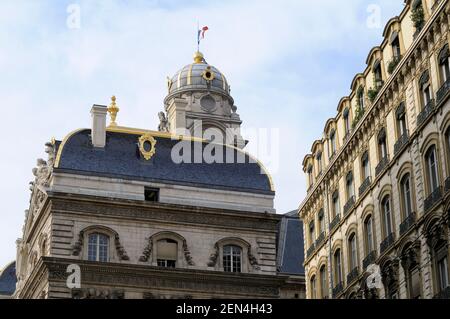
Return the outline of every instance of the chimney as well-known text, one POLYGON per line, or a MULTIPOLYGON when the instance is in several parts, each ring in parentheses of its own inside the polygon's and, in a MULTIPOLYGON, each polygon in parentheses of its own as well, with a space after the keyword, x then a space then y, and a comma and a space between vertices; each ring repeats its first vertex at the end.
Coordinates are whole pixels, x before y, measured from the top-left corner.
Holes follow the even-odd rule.
POLYGON ((106 143, 106 123, 107 107, 102 105, 93 105, 91 110, 92 120, 92 130, 91 134, 92 142, 93 146, 99 148, 104 148, 106 143))

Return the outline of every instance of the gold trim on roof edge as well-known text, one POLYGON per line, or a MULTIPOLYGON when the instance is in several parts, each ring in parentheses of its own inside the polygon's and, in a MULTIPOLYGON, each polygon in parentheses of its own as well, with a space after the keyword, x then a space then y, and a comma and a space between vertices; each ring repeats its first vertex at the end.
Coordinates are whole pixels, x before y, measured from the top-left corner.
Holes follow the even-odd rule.
MULTIPOLYGON (((200 138, 181 135, 178 136, 170 133, 128 127, 117 126, 115 127, 107 127, 106 130, 108 132, 123 133, 137 135, 151 134, 152 136, 157 137, 174 139, 191 141, 198 142, 208 142, 207 140, 200 138)), ((268 178, 271 192, 275 192, 275 189, 273 179, 271 175, 263 163, 254 156, 247 152, 237 147, 231 145, 225 144, 219 144, 236 150, 246 155, 258 164, 268 178)), ((74 135, 79 132, 85 130, 91 130, 88 128, 81 128, 73 131, 66 136, 61 143, 58 150, 56 158, 54 167, 58 169, 63 149, 68 140, 74 135)))

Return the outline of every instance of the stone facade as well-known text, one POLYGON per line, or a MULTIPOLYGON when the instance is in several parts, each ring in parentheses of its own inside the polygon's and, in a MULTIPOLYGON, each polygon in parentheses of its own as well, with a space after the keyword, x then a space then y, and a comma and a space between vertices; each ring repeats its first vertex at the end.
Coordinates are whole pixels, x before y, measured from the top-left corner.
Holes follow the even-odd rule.
POLYGON ((311 154, 305 157, 303 166, 308 182, 308 194, 298 210, 304 223, 305 249, 305 267, 308 298, 449 298, 449 251, 450 159, 450 145, 449 56, 448 51, 450 2, 446 1, 407 1, 403 13, 389 21, 384 31, 385 41, 371 51, 367 59, 368 67, 363 73, 357 75, 352 84, 352 94, 340 100, 337 116, 326 123, 324 137, 314 143, 311 154))
MULTIPOLYGON (((47 160, 39 159, 34 170, 35 179, 31 184, 30 206, 27 211, 22 238, 17 241, 17 286, 14 298, 140 299, 193 298, 303 298, 305 294, 303 273, 285 274, 277 269, 280 226, 283 216, 276 214, 273 204, 275 194, 271 179, 261 164, 249 160, 249 155, 240 149, 245 145, 241 137, 214 144, 232 151, 233 156, 241 156, 249 161, 242 163, 182 163, 183 169, 171 162, 172 145, 186 141, 201 149, 209 139, 178 135, 180 128, 191 129, 188 118, 181 121, 177 103, 184 98, 193 101, 197 94, 224 98, 228 104, 216 106, 219 110, 230 109, 233 103, 225 77, 205 62, 198 60, 187 68, 194 69, 188 77, 185 72, 175 77, 179 83, 170 85, 166 105, 169 115, 160 112, 159 132, 118 126, 115 121, 118 109, 115 96, 111 107, 94 105, 92 109, 92 128, 74 131, 61 141, 54 140, 46 144, 47 160), (111 113, 112 123, 106 126, 107 111, 111 113), (204 73, 215 71, 214 75, 204 73)), ((215 106, 206 101, 195 113, 209 127, 221 129, 229 126, 230 120, 240 127, 239 117, 230 110, 229 119, 217 117, 215 106)))

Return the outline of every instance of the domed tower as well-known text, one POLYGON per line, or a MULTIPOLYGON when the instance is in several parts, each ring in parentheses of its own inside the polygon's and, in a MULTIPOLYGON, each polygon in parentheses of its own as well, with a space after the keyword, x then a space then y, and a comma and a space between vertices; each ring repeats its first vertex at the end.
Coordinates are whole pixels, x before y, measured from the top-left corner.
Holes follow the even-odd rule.
POLYGON ((185 66, 172 77, 167 79, 168 94, 164 101, 165 110, 168 116, 161 112, 160 117, 161 122, 159 131, 169 131, 178 135, 190 134, 194 136, 221 142, 243 148, 245 144, 240 132, 241 121, 239 116, 236 112, 237 108, 230 93, 230 87, 223 73, 213 66, 207 63, 202 53, 196 51, 193 63, 185 66))

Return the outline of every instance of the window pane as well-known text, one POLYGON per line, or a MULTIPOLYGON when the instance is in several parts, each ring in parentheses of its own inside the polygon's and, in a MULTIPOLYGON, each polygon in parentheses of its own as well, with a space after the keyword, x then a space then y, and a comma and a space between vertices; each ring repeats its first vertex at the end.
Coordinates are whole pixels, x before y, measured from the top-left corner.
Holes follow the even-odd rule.
POLYGON ((223 251, 223 263, 224 271, 227 272, 241 272, 241 249, 240 247, 228 245, 229 246, 224 246, 223 251))
POLYGON ((89 234, 88 253, 88 260, 91 261, 97 261, 97 251, 98 235, 96 234, 91 234, 90 236, 89 234))
POLYGON ((367 239, 366 237, 368 251, 366 252, 368 253, 372 252, 374 250, 373 247, 373 234, 372 217, 369 217, 367 220, 366 225, 366 229, 367 239))
POLYGON ((390 205, 390 199, 388 198, 386 198, 383 205, 384 209, 385 228, 386 233, 385 235, 386 237, 390 235, 392 232, 392 225, 390 205))
POLYGON ((409 284, 410 299, 416 299, 420 298, 421 294, 420 290, 420 273, 419 271, 416 267, 415 269, 410 271, 409 278, 410 276, 409 284))

